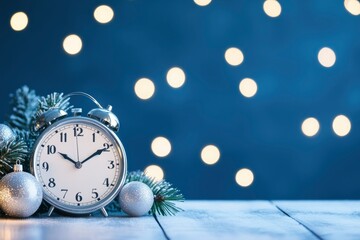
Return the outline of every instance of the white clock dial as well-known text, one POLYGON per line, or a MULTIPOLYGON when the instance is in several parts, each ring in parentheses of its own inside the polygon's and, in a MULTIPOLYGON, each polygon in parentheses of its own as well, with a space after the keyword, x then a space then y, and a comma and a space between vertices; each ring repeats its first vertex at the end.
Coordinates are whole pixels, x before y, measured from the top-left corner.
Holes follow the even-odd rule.
MULTIPOLYGON (((118 191, 123 180, 124 176, 124 156, 117 138, 105 128, 98 124, 94 123, 94 120, 82 120, 79 116, 76 121, 72 120, 63 122, 53 127, 45 132, 38 141, 33 158, 33 167, 35 175, 43 187, 45 198, 47 200, 56 207, 71 212, 71 209, 90 209, 103 207, 100 204, 105 201, 108 203, 110 198, 114 198, 114 193, 118 191)), ((74 210, 74 214, 80 212, 74 210)))

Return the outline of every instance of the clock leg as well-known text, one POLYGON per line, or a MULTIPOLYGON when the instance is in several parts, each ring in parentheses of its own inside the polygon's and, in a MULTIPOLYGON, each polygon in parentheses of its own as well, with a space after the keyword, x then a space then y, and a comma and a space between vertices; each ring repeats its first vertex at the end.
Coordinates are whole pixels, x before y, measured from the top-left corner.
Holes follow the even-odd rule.
POLYGON ((51 206, 48 212, 48 216, 50 217, 54 209, 54 206, 51 206))
POLYGON ((100 209, 104 217, 108 217, 108 214, 104 207, 103 207, 100 209))

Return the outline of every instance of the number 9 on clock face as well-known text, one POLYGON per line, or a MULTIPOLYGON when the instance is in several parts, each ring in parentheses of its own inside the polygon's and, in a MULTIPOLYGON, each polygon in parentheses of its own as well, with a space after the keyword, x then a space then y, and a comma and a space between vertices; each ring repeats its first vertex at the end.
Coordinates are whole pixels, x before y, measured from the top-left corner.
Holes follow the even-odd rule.
POLYGON ((40 136, 35 145, 31 165, 33 173, 42 186, 44 194, 44 199, 56 208, 60 209, 67 212, 76 214, 89 213, 99 209, 105 206, 113 200, 119 192, 124 182, 126 174, 126 154, 121 142, 114 133, 98 121, 89 118, 81 117, 71 117, 60 121, 47 128, 40 136))

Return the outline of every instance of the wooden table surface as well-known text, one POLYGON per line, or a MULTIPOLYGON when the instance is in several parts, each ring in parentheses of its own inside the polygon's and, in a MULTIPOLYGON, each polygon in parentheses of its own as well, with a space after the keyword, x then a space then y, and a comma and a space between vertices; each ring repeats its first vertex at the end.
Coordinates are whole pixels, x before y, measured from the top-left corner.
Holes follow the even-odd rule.
POLYGON ((155 218, 151 216, 133 218, 122 216, 111 216, 106 218, 98 216, 94 217, 60 217, 62 216, 23 219, 0 219, 0 240, 20 239, 34 240, 41 239, 133 239, 246 239, 338 239, 342 240, 349 239, 360 239, 360 201, 188 201, 179 204, 185 211, 170 217, 159 217, 155 218))

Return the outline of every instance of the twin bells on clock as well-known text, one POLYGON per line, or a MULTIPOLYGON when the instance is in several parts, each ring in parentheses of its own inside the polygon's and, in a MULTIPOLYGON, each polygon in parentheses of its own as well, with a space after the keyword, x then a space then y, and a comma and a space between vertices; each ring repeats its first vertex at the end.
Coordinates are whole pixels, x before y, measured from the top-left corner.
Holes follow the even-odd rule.
MULTIPOLYGON (((95 103, 99 107, 89 111, 87 115, 90 118, 97 120, 103 124, 107 127, 115 132, 117 132, 120 126, 119 121, 115 114, 111 112, 112 106, 108 104, 107 108, 102 107, 96 100, 95 98, 88 94, 83 92, 73 92, 64 96, 63 99, 67 99, 69 97, 78 95, 79 96, 83 96, 88 98, 95 103)), ((34 127, 34 131, 40 131, 44 129, 52 124, 58 120, 65 118, 68 114, 67 112, 56 106, 46 111, 36 118, 36 121, 34 127)), ((75 115, 81 114, 82 110, 81 108, 73 108, 72 111, 75 115)))

